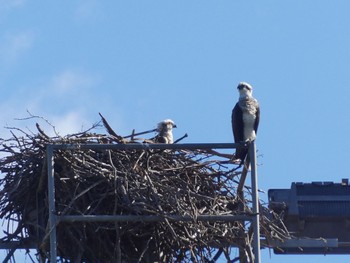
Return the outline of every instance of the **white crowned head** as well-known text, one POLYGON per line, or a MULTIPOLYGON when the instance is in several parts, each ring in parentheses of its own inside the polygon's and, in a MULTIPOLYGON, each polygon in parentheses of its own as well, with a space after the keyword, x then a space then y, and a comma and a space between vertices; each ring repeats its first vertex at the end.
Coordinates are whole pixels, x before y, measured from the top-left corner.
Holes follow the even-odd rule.
POLYGON ((158 123, 157 127, 157 131, 159 132, 164 131, 170 131, 173 129, 171 128, 176 128, 176 126, 174 122, 170 119, 166 119, 158 123))
POLYGON ((245 82, 240 82, 237 87, 238 91, 239 91, 240 97, 248 97, 246 96, 251 97, 252 95, 253 89, 251 85, 249 83, 245 82))

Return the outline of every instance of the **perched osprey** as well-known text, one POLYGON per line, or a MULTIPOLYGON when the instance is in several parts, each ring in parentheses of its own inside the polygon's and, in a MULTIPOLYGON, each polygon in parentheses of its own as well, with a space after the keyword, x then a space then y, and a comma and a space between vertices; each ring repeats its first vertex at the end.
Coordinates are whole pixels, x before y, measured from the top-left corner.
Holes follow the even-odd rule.
MULTIPOLYGON (((239 83, 237 88, 239 92, 239 100, 236 104, 232 111, 232 129, 235 143, 246 142, 250 142, 255 140, 258 128, 260 116, 260 110, 258 102, 252 95, 252 86, 245 82, 239 83)), ((237 148, 236 151, 235 158, 240 159, 242 164, 247 154, 247 149, 241 149, 237 148)))
POLYGON ((158 122, 157 129, 158 134, 155 138, 155 142, 161 143, 172 144, 173 142, 173 138, 172 129, 177 127, 176 126, 175 123, 171 120, 169 119, 167 119, 163 121, 159 123, 158 122))

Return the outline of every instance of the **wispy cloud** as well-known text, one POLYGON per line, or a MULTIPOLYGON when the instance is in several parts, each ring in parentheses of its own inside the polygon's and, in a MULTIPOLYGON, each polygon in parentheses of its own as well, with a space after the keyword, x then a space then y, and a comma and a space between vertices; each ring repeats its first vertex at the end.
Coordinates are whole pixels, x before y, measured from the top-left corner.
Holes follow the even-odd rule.
POLYGON ((100 17, 101 11, 100 13, 101 7, 100 2, 95 0, 80 0, 79 2, 78 0, 78 5, 75 12, 75 20, 79 22, 88 22, 93 21, 96 19, 100 17))
POLYGON ((6 35, 0 39, 1 40, 0 45, 0 57, 1 63, 11 64, 17 61, 20 56, 26 51, 31 48, 34 42, 34 35, 32 32, 26 31, 25 32, 21 32, 16 34, 6 35))
MULTIPOLYGON (((86 130, 90 128, 92 124, 88 123, 88 121, 84 112, 76 111, 77 110, 73 111, 69 111, 62 115, 55 115, 50 117, 53 125, 55 126, 55 129, 58 134, 62 136, 69 134, 80 132, 86 130)), ((53 129, 49 130, 48 134, 52 136, 55 135, 53 129)))
POLYGON ((13 8, 17 8, 23 6, 26 1, 27 0, 0 0, 0 11, 6 11, 13 8))
POLYGON ((66 70, 64 71, 59 73, 54 76, 50 82, 48 86, 51 87, 52 91, 53 91, 58 94, 64 94, 68 92, 81 91, 81 89, 84 89, 89 88, 94 85, 95 81, 96 80, 92 77, 74 70, 66 70))
MULTIPOLYGON (((78 132, 89 128, 96 119, 97 115, 92 117, 89 116, 89 107, 86 105, 93 99, 92 88, 96 86, 98 78, 91 76, 91 74, 84 73, 74 70, 64 70, 61 72, 57 73, 38 84, 18 89, 3 101, 0 105, 0 111, 7 113, 0 116, 1 127, 5 126, 26 127, 26 125, 32 126, 36 121, 23 122, 13 120, 16 118, 28 117, 27 110, 33 114, 38 115, 50 121, 56 128, 57 132, 61 135, 78 132)), ((54 132, 51 128, 47 126, 49 131, 54 132)))

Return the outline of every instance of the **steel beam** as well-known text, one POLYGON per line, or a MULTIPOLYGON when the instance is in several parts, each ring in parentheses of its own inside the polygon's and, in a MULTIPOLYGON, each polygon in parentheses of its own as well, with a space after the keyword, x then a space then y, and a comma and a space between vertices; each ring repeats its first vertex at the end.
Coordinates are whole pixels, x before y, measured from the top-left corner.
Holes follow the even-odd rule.
POLYGON ((249 153, 251 164, 251 176, 252 198, 252 206, 253 212, 255 215, 253 218, 252 224, 254 232, 253 233, 253 247, 254 259, 254 263, 260 263, 260 227, 259 220, 260 222, 259 207, 259 202, 257 173, 257 169, 256 146, 254 140, 250 145, 249 148, 249 153))
POLYGON ((7 242, 1 241, 0 244, 0 249, 8 249, 6 250, 15 249, 35 249, 37 248, 37 244, 35 241, 31 240, 26 240, 22 241, 11 241, 7 242))
POLYGON ((55 197, 55 193, 54 170, 54 149, 53 145, 48 145, 47 148, 47 155, 48 183, 48 187, 49 209, 49 216, 50 250, 50 262, 56 262, 57 256, 57 248, 56 225, 57 223, 56 218, 55 197))
POLYGON ((297 247, 304 248, 335 248, 339 247, 341 243, 339 243, 337 238, 333 239, 328 239, 320 238, 316 239, 308 238, 292 238, 290 239, 286 239, 282 241, 274 240, 261 240, 262 243, 264 247, 274 248, 278 247, 283 248, 299 248, 297 247))
POLYGON ((223 222, 246 221, 252 221, 253 215, 198 215, 195 220, 193 217, 176 215, 162 216, 144 215, 146 216, 128 215, 64 215, 62 216, 56 216, 59 222, 63 221, 68 222, 130 222, 159 222, 167 220, 172 221, 192 222, 195 221, 223 222))
MULTIPOLYGON (((98 144, 91 143, 89 144, 53 144, 47 146, 48 189, 49 206, 50 246, 50 262, 56 262, 57 256, 57 243, 56 228, 59 221, 99 222, 116 221, 122 222, 129 221, 138 221, 151 222, 168 220, 179 221, 193 221, 194 219, 188 216, 168 216, 164 217, 158 216, 123 216, 117 215, 113 216, 103 215, 83 215, 72 215, 56 216, 54 170, 54 150, 104 150, 108 149, 113 150, 143 150, 154 149, 165 150, 169 149, 178 150, 184 149, 191 150, 222 149, 231 149, 239 147, 247 147, 247 144, 227 143, 206 143, 184 144, 156 144, 140 143, 118 144, 98 144)), ((195 219, 199 221, 220 221, 224 222, 243 221, 256 221, 256 215, 228 215, 215 216, 213 215, 200 215, 195 219)), ((254 159, 255 155, 255 147, 254 150, 254 159)), ((259 263, 261 261, 255 261, 259 263)))
POLYGON ((104 150, 108 149, 115 150, 139 150, 158 149, 162 150, 169 149, 185 149, 189 150, 204 149, 231 149, 239 147, 247 147, 247 144, 233 143, 194 143, 178 144, 174 144, 150 143, 152 144, 146 143, 139 143, 117 144, 98 144, 91 143, 87 144, 56 144, 50 145, 53 149, 74 150, 86 150, 90 149, 95 150, 104 150))

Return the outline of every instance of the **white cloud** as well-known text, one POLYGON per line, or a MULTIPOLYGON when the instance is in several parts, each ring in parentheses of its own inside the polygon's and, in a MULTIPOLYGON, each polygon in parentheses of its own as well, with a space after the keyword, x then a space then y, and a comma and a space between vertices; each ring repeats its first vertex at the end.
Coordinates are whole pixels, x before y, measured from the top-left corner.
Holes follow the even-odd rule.
POLYGON ((77 8, 75 12, 75 16, 74 18, 79 22, 83 22, 92 21, 100 17, 100 10, 101 6, 99 1, 93 0, 80 0, 78 4, 77 8))
POLYGON ((54 111, 60 109, 64 112, 69 109, 76 108, 86 108, 86 102, 91 95, 91 88, 95 87, 98 83, 98 78, 94 75, 77 70, 67 69, 57 73, 38 84, 33 87, 26 87, 25 90, 30 91, 30 98, 22 95, 17 97, 23 97, 26 101, 25 104, 29 110, 37 112, 43 109, 46 111, 54 111))
POLYGON ((6 11, 13 8, 17 8, 23 6, 26 1, 27 0, 0 0, 0 11, 4 11, 4 10, 6 11))
POLYGON ((0 59, 2 63, 11 64, 17 61, 20 56, 26 51, 32 47, 34 40, 34 35, 32 32, 26 31, 25 32, 21 32, 16 34, 9 35, 2 37, 0 45, 0 59))
MULTIPOLYGON (((6 138, 11 137, 10 133, 7 127, 12 128, 20 129, 24 131, 29 134, 38 132, 35 125, 37 122, 47 135, 52 136, 57 136, 55 135, 64 136, 70 134, 78 133, 86 130, 91 128, 92 124, 85 116, 84 112, 77 111, 73 111, 67 112, 60 114, 55 114, 51 113, 47 114, 40 112, 41 113, 35 112, 27 113, 23 110, 24 111, 18 112, 14 117, 12 114, 12 120, 8 120, 8 122, 4 123, 0 130, 0 138, 6 138), (30 114, 37 116, 38 117, 30 117, 30 114)), ((21 135, 20 133, 17 134, 21 135)))
POLYGON ((63 94, 83 89, 90 88, 95 82, 94 78, 85 74, 72 70, 66 70, 64 71, 59 73, 54 76, 50 82, 47 88, 49 90, 51 90, 58 94, 63 94))
MULTIPOLYGON (((87 121, 85 117, 83 112, 76 111, 72 111, 66 113, 62 115, 51 116, 53 125, 56 127, 56 131, 59 135, 63 136, 69 134, 80 132, 90 128, 90 123, 87 123, 87 121)), ((50 135, 54 135, 53 131, 52 131, 48 134, 50 135)))
MULTIPOLYGON (((2 100, 0 107, 0 111, 4 113, 0 117, 1 129, 5 126, 24 128, 28 126, 35 130, 35 122, 40 120, 33 119, 26 121, 16 121, 15 118, 23 118, 28 117, 27 110, 34 115, 38 115, 48 120, 55 126, 58 133, 63 136, 67 134, 79 132, 84 130, 90 128, 92 124, 98 120, 97 110, 96 115, 90 116, 89 113, 91 110, 87 105, 94 97, 92 87, 95 87, 97 83, 97 78, 81 72, 73 70, 64 70, 56 74, 39 83, 33 84, 29 86, 15 88, 16 91, 12 93, 2 100)), ((41 121, 49 134, 54 135, 53 128, 41 121)), ((0 130, 0 137, 2 132, 0 130)))
MULTIPOLYGON (((10 137, 9 131, 3 128, 6 126, 15 127, 27 130, 27 126, 31 131, 36 132, 35 123, 38 121, 47 134, 54 135, 54 131, 51 126, 46 124, 44 120, 36 119, 30 119, 25 121, 14 119, 29 117, 27 110, 32 114, 46 119, 54 126, 58 134, 62 136, 83 131, 89 129, 92 125, 100 120, 98 113, 101 112, 108 121, 112 127, 120 135, 129 135, 134 127, 139 131, 147 129, 134 122, 126 121, 129 116, 121 107, 118 102, 122 97, 114 98, 109 92, 100 88, 101 82, 101 76, 79 69, 65 69, 43 78, 42 76, 40 80, 33 80, 29 83, 25 82, 21 85, 12 87, 11 92, 5 92, 0 104, 0 110, 3 114, 0 115, 0 137, 5 138, 10 137)), ((105 129, 101 128, 98 132, 105 133, 105 129)))

